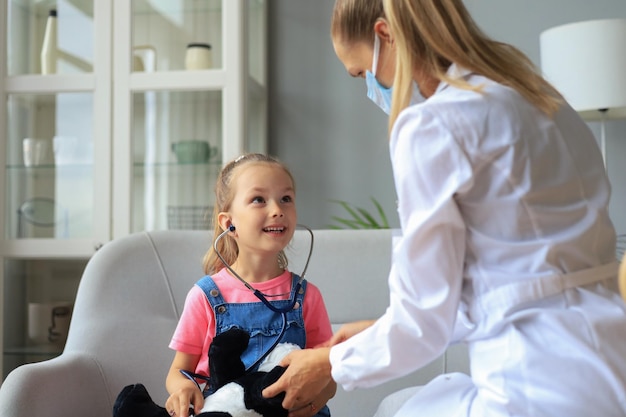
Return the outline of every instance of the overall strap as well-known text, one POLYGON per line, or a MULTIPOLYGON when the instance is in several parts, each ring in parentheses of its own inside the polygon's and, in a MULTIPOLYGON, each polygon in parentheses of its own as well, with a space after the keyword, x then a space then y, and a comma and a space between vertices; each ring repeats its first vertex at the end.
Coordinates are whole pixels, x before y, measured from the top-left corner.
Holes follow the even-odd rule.
POLYGON ((218 287, 214 281, 211 276, 207 275, 198 281, 196 284, 200 289, 202 289, 208 301, 213 309, 220 305, 225 304, 225 301, 218 287))

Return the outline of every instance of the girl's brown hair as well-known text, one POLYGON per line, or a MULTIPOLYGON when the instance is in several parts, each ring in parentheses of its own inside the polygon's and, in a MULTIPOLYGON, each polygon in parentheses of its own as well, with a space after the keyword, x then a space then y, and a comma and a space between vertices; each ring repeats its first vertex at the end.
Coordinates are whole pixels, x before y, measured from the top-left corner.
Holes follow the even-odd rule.
MULTIPOLYGON (((238 157, 224 166, 219 175, 215 187, 215 203, 213 211, 213 220, 214 226, 213 243, 223 231, 218 220, 218 214, 229 210, 233 200, 235 193, 237 173, 240 172, 240 168, 252 164, 262 164, 275 165, 276 167, 284 170, 290 178, 295 187, 295 182, 292 175, 286 166, 277 159, 270 156, 258 153, 249 153, 238 157)), ((228 265, 232 265, 236 261, 239 251, 238 247, 234 238, 227 234, 217 243, 217 249, 228 265)), ((209 275, 216 273, 224 267, 224 263, 217 255, 212 245, 205 255, 203 261, 203 268, 205 273, 209 275)), ((287 268, 287 258, 282 250, 278 257, 278 262, 281 267, 287 268)))

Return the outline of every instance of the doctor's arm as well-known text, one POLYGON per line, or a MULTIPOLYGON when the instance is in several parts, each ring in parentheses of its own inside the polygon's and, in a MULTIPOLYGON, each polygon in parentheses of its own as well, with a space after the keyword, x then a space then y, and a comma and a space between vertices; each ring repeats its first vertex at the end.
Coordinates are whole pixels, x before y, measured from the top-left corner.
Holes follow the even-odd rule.
POLYGON ((359 321, 345 324, 339 328, 339 329, 328 341, 321 345, 323 347, 331 347, 340 343, 350 338, 373 325, 375 322, 375 320, 362 320, 364 321, 359 321))

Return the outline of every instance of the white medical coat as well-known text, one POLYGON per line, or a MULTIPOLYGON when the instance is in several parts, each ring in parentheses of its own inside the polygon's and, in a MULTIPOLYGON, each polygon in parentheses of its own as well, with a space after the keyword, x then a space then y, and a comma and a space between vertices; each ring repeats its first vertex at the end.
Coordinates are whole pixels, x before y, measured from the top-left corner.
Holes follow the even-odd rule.
POLYGON ((394 247, 392 267, 389 276, 390 304, 385 314, 368 329, 331 349, 332 377, 346 389, 374 386, 417 370, 442 354, 450 343, 459 340, 469 344, 471 376, 451 375, 435 379, 404 405, 398 415, 457 416, 626 416, 626 307, 608 284, 616 275, 615 232, 608 215, 610 187, 595 138, 580 117, 567 104, 551 119, 511 89, 452 66, 449 73, 460 74, 472 85, 483 87, 480 93, 441 83, 435 94, 426 101, 403 110, 391 132, 390 149, 403 236, 394 247))

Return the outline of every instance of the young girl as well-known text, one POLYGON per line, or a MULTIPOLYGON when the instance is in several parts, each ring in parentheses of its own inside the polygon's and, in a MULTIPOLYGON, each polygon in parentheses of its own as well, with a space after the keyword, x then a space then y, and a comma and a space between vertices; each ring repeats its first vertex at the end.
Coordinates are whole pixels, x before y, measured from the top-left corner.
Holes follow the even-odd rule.
MULTIPOLYGON (((207 376, 209 368, 207 352, 215 335, 234 327, 242 328, 251 334, 249 346, 241 357, 246 367, 253 366, 280 334, 283 327, 283 315, 270 309, 239 279, 245 280, 250 286, 259 291, 276 307, 281 308, 295 297, 296 305, 286 313, 287 328, 280 341, 294 343, 303 348, 313 347, 327 341, 332 335, 329 319, 321 294, 315 286, 303 280, 300 291, 294 293, 299 277, 287 270, 287 260, 283 251, 292 239, 297 223, 294 180, 288 169, 277 160, 261 154, 246 154, 227 164, 220 173, 215 189, 216 199, 214 214, 214 239, 218 240, 218 252, 240 279, 227 269, 213 247, 207 252, 204 262, 205 276, 189 291, 179 323, 169 346, 177 352, 165 381, 170 396, 166 402, 166 408, 171 416, 187 417, 190 404, 198 411, 204 404, 204 396, 194 381, 185 376, 181 370, 207 376), (219 240, 225 230, 231 230, 219 240)), ((292 411, 292 416, 330 416, 325 403, 334 395, 336 384, 330 383, 323 392, 306 406, 292 411)))

